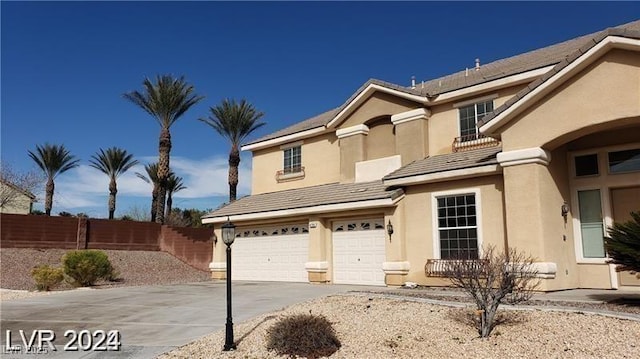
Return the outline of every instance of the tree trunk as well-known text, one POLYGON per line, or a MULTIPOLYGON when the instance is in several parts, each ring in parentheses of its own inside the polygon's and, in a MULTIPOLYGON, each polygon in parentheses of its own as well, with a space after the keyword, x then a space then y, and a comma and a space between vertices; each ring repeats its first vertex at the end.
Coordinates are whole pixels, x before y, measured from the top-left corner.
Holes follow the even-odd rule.
POLYGON ((116 207, 116 202, 117 186, 115 178, 111 178, 109 189, 110 194, 109 197, 109 204, 108 202, 109 210, 109 219, 113 219, 116 207))
POLYGON ((51 215, 52 205, 53 198, 55 185, 54 184, 53 178, 49 178, 47 181, 46 186, 45 208, 45 213, 48 217, 49 216, 51 215))
POLYGON ((238 169, 240 161, 240 156, 239 151, 237 145, 233 144, 229 156, 229 173, 228 177, 229 189, 229 201, 234 202, 237 197, 237 187, 239 180, 238 169))
POLYGON ((156 223, 165 224, 164 215, 166 196, 167 180, 170 170, 170 161, 171 139, 170 133, 168 128, 163 128, 160 135, 159 144, 158 174, 158 179, 159 185, 156 212, 156 223))
POLYGON ((157 203, 158 193, 158 186, 159 185, 155 184, 154 185, 152 193, 151 213, 151 222, 155 222, 156 218, 157 203))
POLYGON ((172 207, 172 194, 171 192, 167 192, 167 196, 166 213, 165 218, 168 219, 170 218, 172 207))

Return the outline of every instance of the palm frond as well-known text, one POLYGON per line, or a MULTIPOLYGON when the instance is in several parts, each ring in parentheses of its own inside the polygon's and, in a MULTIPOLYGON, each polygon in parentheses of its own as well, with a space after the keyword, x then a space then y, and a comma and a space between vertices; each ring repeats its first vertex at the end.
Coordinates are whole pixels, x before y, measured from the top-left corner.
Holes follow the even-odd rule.
POLYGON ((264 122, 257 122, 265 115, 244 99, 237 102, 233 99, 225 99, 218 105, 210 108, 210 115, 206 118, 198 119, 210 126, 223 137, 228 138, 232 145, 238 147, 242 141, 253 132, 264 125, 264 122))
POLYGON ((70 151, 66 149, 64 145, 57 145, 46 143, 43 146, 36 145, 36 152, 28 151, 29 156, 46 175, 50 179, 54 179, 58 175, 78 166, 80 160, 71 155, 70 151))
POLYGON ((100 149, 94 156, 93 154, 90 161, 90 166, 97 169, 112 178, 117 178, 131 168, 139 163, 138 161, 133 158, 133 154, 128 153, 126 150, 115 147, 111 147, 106 150, 100 149))

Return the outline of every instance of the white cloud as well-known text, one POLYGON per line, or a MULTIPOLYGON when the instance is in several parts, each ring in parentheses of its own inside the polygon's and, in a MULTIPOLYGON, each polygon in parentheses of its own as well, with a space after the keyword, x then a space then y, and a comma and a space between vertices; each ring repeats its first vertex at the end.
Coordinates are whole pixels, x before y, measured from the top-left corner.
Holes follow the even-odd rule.
MULTIPOLYGON (((73 213, 81 211, 90 213, 93 211, 106 212, 109 180, 106 175, 85 163, 57 177, 56 182, 53 213, 64 210, 73 213), (92 206, 97 209, 91 211, 92 206)), ((174 203, 180 203, 180 199, 184 199, 187 203, 191 200, 204 199, 208 200, 212 197, 228 197, 228 160, 226 156, 215 156, 201 159, 190 159, 182 157, 171 157, 171 168, 179 176, 183 178, 183 183, 187 188, 174 194, 174 203)), ((142 163, 134 167, 117 179, 118 188, 117 207, 122 210, 120 204, 129 203, 132 197, 137 197, 144 205, 151 195, 152 186, 136 176, 136 171, 146 175, 144 164, 158 159, 154 156, 138 157, 142 163)), ((249 194, 251 190, 251 173, 250 160, 244 159, 240 164, 238 192, 239 196, 249 194)), ((43 205, 44 199, 44 193, 40 193, 39 197, 43 205)))

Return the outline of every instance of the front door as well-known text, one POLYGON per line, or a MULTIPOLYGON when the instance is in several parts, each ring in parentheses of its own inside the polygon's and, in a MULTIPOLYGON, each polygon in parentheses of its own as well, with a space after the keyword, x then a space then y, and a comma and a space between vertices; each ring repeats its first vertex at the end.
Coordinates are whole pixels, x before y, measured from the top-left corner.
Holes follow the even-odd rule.
MULTIPOLYGON (((625 222, 631 220, 630 212, 634 211, 635 212, 640 211, 640 186, 632 187, 611 189, 612 212, 613 220, 618 223, 625 222)), ((632 274, 628 272, 618 272, 618 281, 621 286, 640 286, 640 279, 637 279, 635 274, 632 274)))

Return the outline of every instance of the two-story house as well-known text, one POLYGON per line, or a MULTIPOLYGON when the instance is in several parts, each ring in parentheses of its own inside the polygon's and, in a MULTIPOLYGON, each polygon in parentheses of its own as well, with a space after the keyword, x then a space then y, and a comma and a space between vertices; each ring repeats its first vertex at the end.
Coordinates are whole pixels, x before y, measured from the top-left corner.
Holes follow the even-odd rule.
MULTIPOLYGON (((543 291, 572 288, 612 288, 640 286, 640 280, 628 273, 618 273, 607 262, 602 240, 613 221, 628 221, 630 212, 640 210, 640 20, 624 25, 462 71, 407 87, 370 79, 341 106, 242 146, 253 154, 252 194, 202 217, 204 223, 213 223, 219 239, 221 225, 229 218, 237 227, 232 271, 234 279, 387 285, 402 285, 406 280, 426 285, 445 285, 449 282, 438 276, 438 261, 460 258, 477 258, 484 244, 516 248, 535 257, 543 291)), ((224 244, 218 240, 210 267, 214 278, 225 278, 224 244)))

